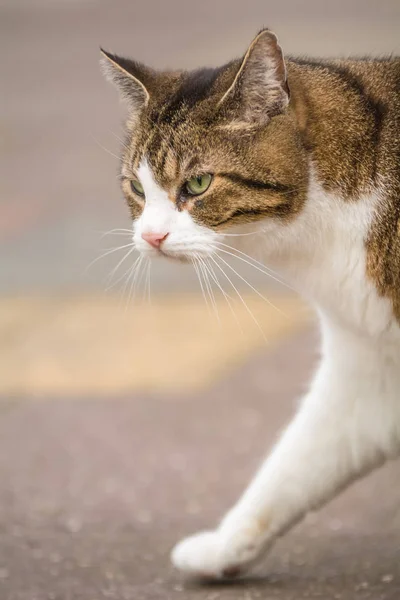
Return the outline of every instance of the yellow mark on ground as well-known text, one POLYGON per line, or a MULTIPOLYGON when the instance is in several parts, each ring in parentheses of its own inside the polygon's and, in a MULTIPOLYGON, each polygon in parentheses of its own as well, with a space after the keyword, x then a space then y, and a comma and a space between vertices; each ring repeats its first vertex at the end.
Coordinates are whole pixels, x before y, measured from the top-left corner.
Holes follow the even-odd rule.
POLYGON ((196 295, 159 296, 151 305, 133 305, 126 309, 118 296, 93 296, 70 297, 24 297, 0 299, 0 395, 7 396, 101 395, 106 396, 141 390, 154 391, 194 390, 207 385, 243 361, 257 349, 273 342, 291 332, 305 321, 309 313, 300 301, 292 297, 271 297, 278 310, 257 297, 245 296, 245 301, 264 333, 259 330, 243 303, 232 301, 233 312, 224 299, 215 300, 219 318, 207 311, 203 300, 196 295))

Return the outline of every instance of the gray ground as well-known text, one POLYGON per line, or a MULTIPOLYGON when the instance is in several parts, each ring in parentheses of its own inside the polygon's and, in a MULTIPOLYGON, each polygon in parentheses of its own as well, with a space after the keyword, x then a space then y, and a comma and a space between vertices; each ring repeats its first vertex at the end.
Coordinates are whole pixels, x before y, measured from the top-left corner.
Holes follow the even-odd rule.
POLYGON ((283 346, 270 356, 262 354, 204 396, 154 398, 141 396, 101 401, 13 402, 2 406, 0 425, 0 599, 5 600, 97 600, 104 597, 117 600, 200 599, 267 599, 298 600, 302 598, 396 600, 400 597, 400 463, 393 463, 356 485, 320 513, 311 515, 303 525, 280 541, 252 578, 232 585, 202 585, 186 582, 169 565, 169 551, 178 538, 213 524, 237 496, 293 410, 293 400, 303 388, 314 361, 315 337, 303 335, 283 346), (289 371, 292 377, 281 377, 289 371))
MULTIPOLYGON (((4 398, 0 406, 0 600, 95 600, 238 599, 299 600, 303 598, 393 600, 400 599, 400 509, 399 462, 390 465, 356 485, 277 544, 254 577, 233 586, 185 583, 169 566, 168 552, 178 538, 214 523, 237 496, 293 410, 293 400, 303 390, 315 358, 316 338, 307 334, 287 342, 271 354, 262 353, 209 391, 185 397, 132 395, 125 398, 33 401, 29 398, 4 398)), ((272 25, 287 52, 327 55, 399 52, 400 5, 398 1, 270 2, 263 0, 182 2, 79 0, 0 0, 1 83, 0 126, 1 177, 0 182, 0 292, 6 294, 100 287, 112 261, 83 276, 86 264, 99 252, 101 231, 130 224, 114 177, 116 162, 100 145, 115 153, 119 145, 112 132, 119 134, 118 97, 98 73, 98 45, 130 54, 155 66, 216 64, 241 52, 261 25, 272 25)), ((160 289, 191 287, 194 280, 189 273, 163 263, 156 268, 152 284, 160 289)))
POLYGON ((0 422, 0 597, 4 600, 96 600, 104 597, 119 600, 149 600, 182 598, 298 600, 302 598, 396 600, 400 597, 400 463, 393 463, 356 485, 320 513, 311 515, 302 526, 280 541, 252 578, 234 585, 202 585, 186 582, 169 566, 169 550, 180 537, 213 524, 237 496, 293 410, 293 400, 303 388, 314 361, 315 337, 305 334, 284 345, 272 355, 261 354, 205 396, 155 398, 142 396, 100 401, 15 402, 3 405, 0 422), (291 378, 281 377, 290 368, 291 378))

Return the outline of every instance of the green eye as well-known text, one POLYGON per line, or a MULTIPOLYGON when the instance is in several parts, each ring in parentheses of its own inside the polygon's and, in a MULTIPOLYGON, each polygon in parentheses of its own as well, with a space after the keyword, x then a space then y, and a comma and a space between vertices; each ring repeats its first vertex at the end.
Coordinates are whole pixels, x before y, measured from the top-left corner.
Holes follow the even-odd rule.
POLYGON ((201 174, 203 175, 194 176, 189 179, 185 184, 186 191, 191 195, 199 195, 205 192, 209 187, 211 183, 212 179, 212 174, 201 174))
POLYGON ((145 196, 144 191, 142 184, 137 180, 131 180, 131 188, 133 192, 141 196, 145 196))

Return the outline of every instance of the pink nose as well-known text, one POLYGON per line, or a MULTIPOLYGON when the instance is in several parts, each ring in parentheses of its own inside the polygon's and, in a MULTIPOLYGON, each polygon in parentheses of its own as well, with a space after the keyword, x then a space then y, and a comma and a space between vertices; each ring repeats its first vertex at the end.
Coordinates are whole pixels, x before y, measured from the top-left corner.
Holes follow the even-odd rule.
POLYGON ((148 232, 145 232, 140 236, 148 243, 155 248, 159 248, 162 242, 166 239, 169 234, 148 232))

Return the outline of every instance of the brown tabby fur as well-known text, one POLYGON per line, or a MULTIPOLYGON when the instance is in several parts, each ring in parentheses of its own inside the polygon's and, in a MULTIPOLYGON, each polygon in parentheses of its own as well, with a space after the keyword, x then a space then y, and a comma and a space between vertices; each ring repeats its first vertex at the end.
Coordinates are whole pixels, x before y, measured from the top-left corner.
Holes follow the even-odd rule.
POLYGON ((373 280, 379 293, 391 299, 396 317, 400 321, 400 58, 316 61, 291 58, 286 61, 287 80, 284 75, 284 64, 274 35, 269 38, 271 52, 275 54, 283 91, 290 89, 290 101, 287 107, 280 107, 280 98, 270 103, 263 115, 250 120, 242 108, 249 84, 240 71, 243 59, 237 60, 217 69, 202 69, 191 72, 155 72, 137 63, 105 53, 114 70, 113 76, 131 102, 132 113, 127 125, 127 136, 122 158, 122 187, 134 219, 143 209, 143 200, 131 192, 130 182, 142 158, 146 156, 158 183, 165 189, 179 210, 190 210, 194 219, 205 226, 219 230, 227 226, 271 217, 286 222, 296 217, 306 201, 310 159, 323 187, 348 202, 356 202, 364 195, 379 190, 382 200, 373 225, 365 242, 367 249, 367 276, 373 280), (182 191, 185 180, 202 173, 214 173, 214 179, 208 191, 198 198, 188 198, 182 191), (235 89, 226 102, 222 100, 233 85, 235 89))

